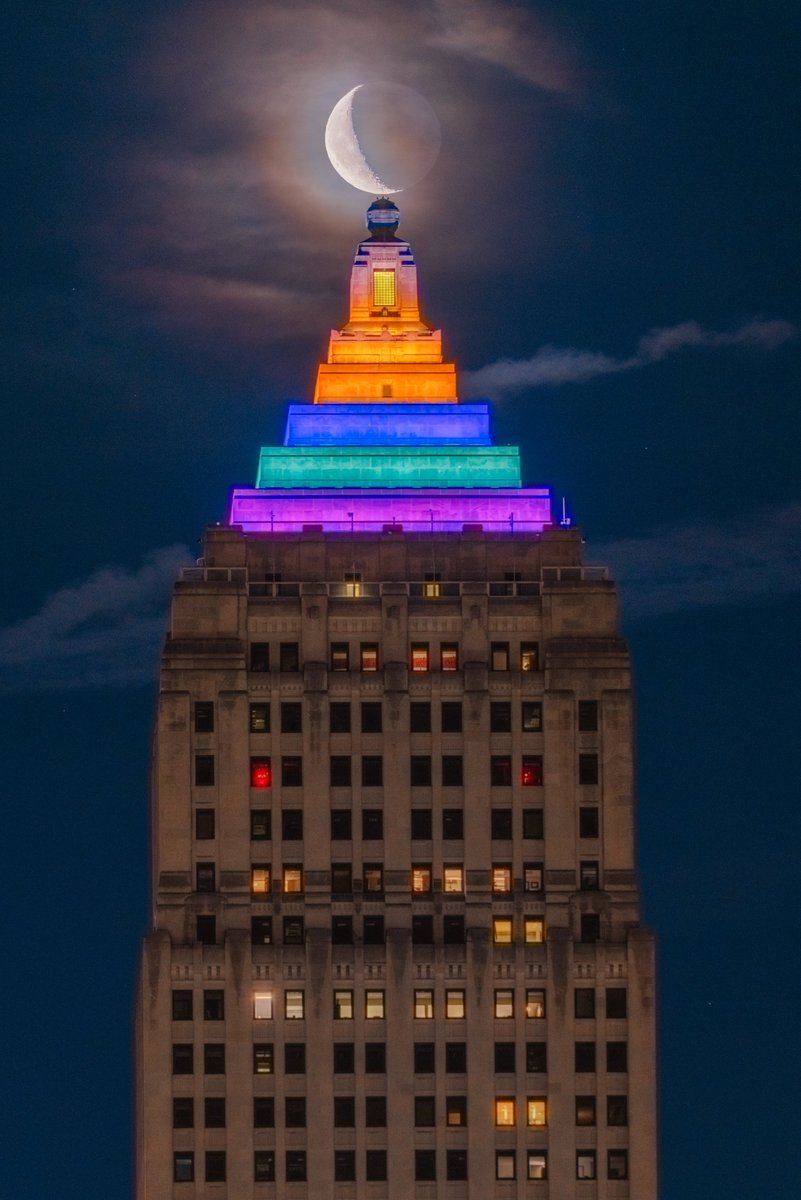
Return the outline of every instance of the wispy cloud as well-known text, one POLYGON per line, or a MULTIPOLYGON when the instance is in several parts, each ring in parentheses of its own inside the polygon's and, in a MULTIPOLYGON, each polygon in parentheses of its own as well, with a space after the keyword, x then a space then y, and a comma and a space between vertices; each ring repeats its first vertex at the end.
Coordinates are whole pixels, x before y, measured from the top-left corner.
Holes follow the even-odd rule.
POLYGON ((707 521, 658 527, 638 537, 613 540, 590 547, 590 558, 610 565, 621 586, 624 614, 628 620, 637 621, 678 611, 741 604, 761 597, 790 595, 801 591, 801 502, 763 510, 727 521, 707 521))
POLYGON ((153 683, 158 649, 165 632, 167 597, 180 568, 193 561, 186 547, 172 544, 149 553, 138 570, 104 566, 85 579, 50 595, 37 614, 0 630, 0 690, 4 693, 132 686, 153 683))
POLYGON ((769 352, 798 337, 799 329, 787 320, 754 318, 729 331, 709 331, 695 321, 688 321, 669 327, 654 329, 640 339, 633 354, 624 358, 614 358, 603 353, 585 350, 544 346, 528 359, 521 360, 503 359, 461 376, 465 396, 500 398, 529 388, 587 382, 601 376, 640 369, 662 361, 671 356, 690 349, 712 350, 733 347, 744 347, 769 352))

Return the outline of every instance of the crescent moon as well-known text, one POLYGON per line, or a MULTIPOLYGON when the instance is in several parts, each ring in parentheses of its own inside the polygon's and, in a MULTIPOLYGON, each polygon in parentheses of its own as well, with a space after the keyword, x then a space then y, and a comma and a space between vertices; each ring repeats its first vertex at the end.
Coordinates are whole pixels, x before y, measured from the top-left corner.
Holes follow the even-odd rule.
POLYGON ((357 189, 374 194, 397 193, 403 189, 391 187, 374 172, 365 158, 353 124, 353 105, 355 94, 365 85, 357 85, 337 102, 330 115, 325 130, 325 147, 331 163, 340 176, 357 189))

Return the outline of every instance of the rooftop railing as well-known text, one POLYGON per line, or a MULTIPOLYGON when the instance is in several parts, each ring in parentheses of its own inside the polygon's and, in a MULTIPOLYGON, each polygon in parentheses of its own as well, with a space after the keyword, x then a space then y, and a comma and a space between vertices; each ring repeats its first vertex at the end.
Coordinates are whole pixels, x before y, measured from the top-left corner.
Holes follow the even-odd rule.
POLYGON ((296 597, 303 593, 324 594, 332 598, 357 599, 375 598, 385 594, 405 594, 411 597, 432 600, 458 597, 464 595, 486 594, 492 597, 539 596, 543 583, 564 582, 598 582, 610 579, 608 568, 601 566, 542 566, 540 579, 524 580, 469 580, 452 581, 440 580, 375 582, 355 580, 314 582, 310 581, 291 581, 257 580, 250 577, 246 567, 218 567, 196 566, 182 569, 181 580, 187 583, 228 583, 246 587, 251 597, 296 597))

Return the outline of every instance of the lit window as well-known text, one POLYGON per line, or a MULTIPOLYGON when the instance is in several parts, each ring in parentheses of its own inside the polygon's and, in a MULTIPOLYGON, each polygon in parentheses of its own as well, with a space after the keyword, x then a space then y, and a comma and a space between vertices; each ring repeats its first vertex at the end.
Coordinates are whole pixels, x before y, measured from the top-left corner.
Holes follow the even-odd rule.
POLYGON ((352 1020, 354 1015, 353 1000, 353 990, 335 990, 334 995, 334 1019, 339 1020, 352 1020))
POLYGON ((394 308, 396 304, 396 282, 395 271, 390 269, 378 269, 373 271, 373 308, 394 308))
POLYGON ((303 892, 303 874, 302 867, 298 866, 285 866, 283 872, 283 884, 282 888, 283 892, 289 894, 303 892))
POLYGON ((522 730, 525 732, 542 732, 542 702, 522 702, 522 730))
POLYGON ((529 672, 538 670, 539 664, 539 649, 537 643, 522 643, 520 654, 520 669, 524 672, 529 672))
POLYGON ((510 865, 496 865, 492 866, 492 889, 494 893, 509 893, 512 889, 512 869, 510 865))
POLYGON ((365 1019, 385 1019, 385 992, 382 990, 367 990, 365 994, 365 1019))
POLYGON ((496 989, 494 1000, 494 1016, 499 1019, 512 1018, 514 1015, 514 993, 513 989, 496 989))
POLYGON ((255 703, 250 705, 250 733, 266 733, 270 732, 270 711, 269 704, 265 703, 255 703))
POLYGON ((304 1019, 305 1011, 303 990, 289 990, 285 992, 285 1019, 290 1020, 300 1020, 304 1019))
POLYGON ((543 780, 543 767, 542 756, 528 756, 523 758, 521 770, 521 782, 523 786, 542 786, 543 780))
POLYGON ((524 940, 526 944, 538 944, 544 942, 544 919, 540 917, 526 917, 524 921, 524 940))
POLYGON ((528 1097, 526 1105, 526 1122, 529 1127, 542 1127, 547 1125, 547 1112, 546 1099, 543 1097, 528 1097))
POLYGON ((584 1150, 577 1152, 576 1159, 576 1178, 580 1180, 591 1180, 596 1178, 596 1156, 595 1151, 584 1150))
POLYGON ((265 789, 270 788, 272 780, 271 777, 271 762, 269 758, 252 758, 250 765, 250 777, 251 787, 257 789, 265 789))
POLYGON ((254 1019, 261 1020, 272 1020, 274 1015, 273 996, 272 991, 264 991, 254 993, 254 1019))
POLYGON ((526 989, 525 1014, 527 1019, 543 1019, 545 1016, 545 991, 542 989, 526 989))
POLYGON ((365 893, 379 894, 383 893, 383 868, 381 864, 364 864, 363 869, 363 887, 365 893))
POLYGON ((349 671, 349 648, 348 643, 331 643, 331 670, 338 672, 349 671))
POLYGON ((453 1127, 464 1127, 467 1123, 467 1106, 466 1097, 460 1096, 446 1096, 446 1125, 453 1127))
POLYGON ((444 878, 443 887, 445 893, 454 893, 461 894, 464 890, 464 870, 462 866, 446 866, 444 869, 444 878))
POLYGON ((575 1122, 577 1126, 596 1126, 596 1098, 593 1096, 577 1096, 575 1106, 575 1122))
POLYGON ((433 991, 429 989, 415 989, 414 996, 414 1017, 417 1019, 433 1019, 434 1013, 434 1006, 433 991))
POLYGON ((274 1070, 274 1049, 273 1044, 262 1044, 254 1044, 253 1053, 254 1074, 262 1075, 273 1074, 274 1070))
POLYGON ((496 944, 512 944, 513 940, 513 922, 511 918, 493 918, 492 926, 493 930, 493 942, 496 944))
POLYGON ((411 885, 412 894, 423 894, 431 892, 431 867, 419 865, 412 868, 411 885))
POLYGON ((507 1127, 515 1125, 515 1102, 513 1098, 506 1097, 495 1099, 495 1122, 496 1126, 503 1126, 507 1127))
POLYGON ((529 863, 524 865, 524 890, 527 892, 541 892, 543 889, 543 865, 540 863, 529 863))
POLYGON ((456 671, 458 668, 458 645, 449 643, 441 645, 441 667, 442 671, 456 671))
POLYGON ((508 671, 510 662, 509 653, 509 642, 494 642, 491 644, 490 663, 492 671, 508 671))
POLYGON ((344 593, 346 597, 357 598, 362 595, 362 577, 361 573, 351 571, 345 573, 345 584, 344 593))
POLYGON ((362 643, 360 649, 360 655, 361 671, 366 672, 376 672, 379 668, 379 651, 377 643, 362 643))
POLYGON ((547 1178, 547 1158, 545 1152, 529 1150, 527 1158, 527 1174, 529 1180, 543 1180, 547 1178))
POLYGON ((251 892, 255 895, 268 894, 270 891, 270 867, 264 863, 257 865, 253 865, 251 869, 251 892))
POLYGON ((496 1179, 501 1180, 515 1180, 515 1155, 513 1151, 502 1150, 504 1151, 496 1151, 496 1179))
POLYGON ((445 995, 445 1012, 446 1018, 453 1019, 463 1019, 465 1016, 465 993, 463 989, 447 989, 445 995))
POLYGON ((430 668, 430 653, 428 643, 417 643, 411 645, 411 668, 413 672, 427 672, 430 668))

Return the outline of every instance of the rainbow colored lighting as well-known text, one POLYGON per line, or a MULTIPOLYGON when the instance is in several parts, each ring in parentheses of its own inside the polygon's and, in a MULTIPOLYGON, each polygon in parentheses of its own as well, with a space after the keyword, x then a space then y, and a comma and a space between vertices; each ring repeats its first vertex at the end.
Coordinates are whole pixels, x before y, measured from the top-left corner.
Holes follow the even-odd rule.
POLYGON ((327 405, 289 404, 284 445, 289 446, 396 446, 431 445, 491 446, 489 404, 436 405, 363 403, 359 404, 331 404, 327 405))
POLYGON ((429 487, 446 486, 479 487, 520 487, 519 451, 512 447, 437 446, 404 445, 377 447, 366 446, 298 447, 262 447, 256 486, 260 488, 304 486, 313 488, 350 487, 429 487))

